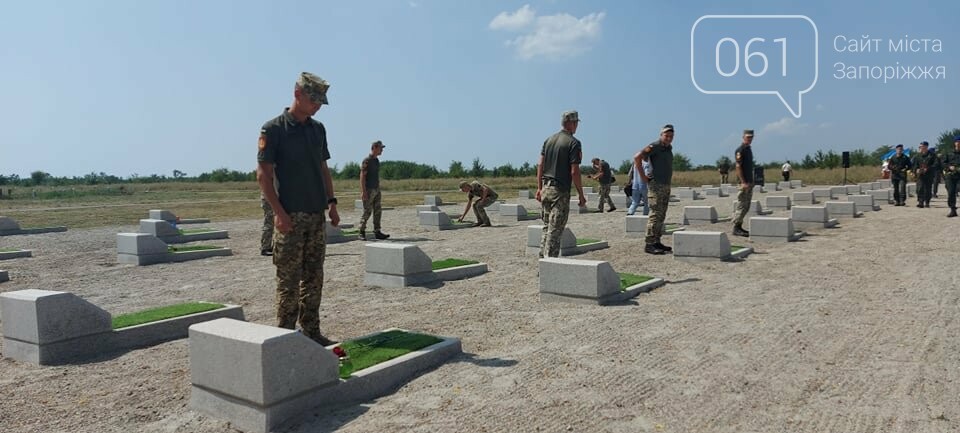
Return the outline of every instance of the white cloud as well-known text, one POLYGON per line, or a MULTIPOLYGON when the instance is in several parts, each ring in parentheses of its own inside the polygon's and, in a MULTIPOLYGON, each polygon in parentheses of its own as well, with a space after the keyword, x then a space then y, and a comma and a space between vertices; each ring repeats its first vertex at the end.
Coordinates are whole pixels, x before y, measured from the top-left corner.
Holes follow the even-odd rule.
POLYGON ((490 22, 489 27, 494 30, 525 31, 521 35, 506 42, 507 46, 513 47, 520 58, 529 59, 540 56, 553 59, 568 58, 578 55, 590 49, 600 36, 602 20, 606 17, 604 12, 592 13, 580 18, 565 13, 543 16, 536 16, 536 12, 527 4, 513 13, 501 12, 490 22))
POLYGON ((528 3, 513 13, 506 12, 502 12, 495 17, 489 24, 489 28, 493 30, 505 30, 514 31, 521 30, 525 28, 534 21, 535 16, 535 12, 528 3))
POLYGON ((807 124, 801 123, 792 117, 784 117, 779 120, 766 124, 760 131, 765 135, 792 135, 797 133, 808 126, 807 124))

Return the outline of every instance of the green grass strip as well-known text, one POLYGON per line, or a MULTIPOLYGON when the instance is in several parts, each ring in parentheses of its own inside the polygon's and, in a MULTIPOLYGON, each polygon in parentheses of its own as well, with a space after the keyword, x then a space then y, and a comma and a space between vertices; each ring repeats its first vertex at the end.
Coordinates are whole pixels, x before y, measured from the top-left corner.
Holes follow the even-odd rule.
POLYGON ((451 258, 435 261, 432 262, 432 270, 436 271, 437 270, 445 269, 460 266, 475 264, 480 263, 477 261, 463 259, 451 258))
POLYGON ((195 245, 193 246, 168 246, 168 252, 173 253, 195 251, 208 250, 221 249, 222 247, 206 245, 195 245))
POLYGON ((625 291, 629 287, 646 282, 653 279, 654 277, 642 275, 638 275, 627 273, 618 273, 620 280, 620 290, 625 291))
POLYGON ((353 368, 346 368, 341 371, 341 378, 353 372, 362 370, 369 367, 435 344, 443 340, 433 336, 407 332, 398 330, 394 330, 355 340, 347 341, 339 345, 345 350, 351 361, 353 368))
POLYGON ((178 232, 182 235, 190 234, 207 233, 217 231, 213 229, 203 228, 195 228, 193 229, 178 229, 178 232))
POLYGON ((4 253, 17 252, 23 251, 24 250, 18 249, 4 248, 0 248, 0 252, 4 253))
POLYGON ((117 329, 183 316, 201 312, 219 309, 225 306, 221 304, 201 302, 192 302, 156 308, 117 316, 112 318, 112 328, 117 329))
POLYGON ((746 248, 747 247, 735 245, 731 245, 731 253, 735 252, 742 249, 746 248))
POLYGON ((343 230, 341 231, 342 235, 348 236, 353 235, 359 235, 359 229, 346 229, 348 230, 343 230))
POLYGON ((579 246, 587 244, 600 242, 601 241, 597 239, 583 238, 578 238, 576 241, 576 245, 579 246))

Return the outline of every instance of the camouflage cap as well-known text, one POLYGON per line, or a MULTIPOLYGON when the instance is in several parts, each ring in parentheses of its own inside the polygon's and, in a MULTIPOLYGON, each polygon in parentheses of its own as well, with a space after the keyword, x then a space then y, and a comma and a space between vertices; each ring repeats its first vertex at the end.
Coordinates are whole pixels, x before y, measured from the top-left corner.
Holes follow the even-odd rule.
POLYGON ((746 136, 754 136, 754 130, 750 129, 746 129, 744 130, 743 131, 743 135, 746 136))
POLYGON ((383 144, 381 140, 377 140, 373 142, 372 141, 371 148, 375 147, 379 147, 383 148, 387 147, 383 144))
POLYGON ((562 122, 572 121, 579 122, 580 120, 578 117, 578 112, 574 110, 569 110, 571 111, 566 111, 562 113, 562 122))
POLYGON ((328 101, 326 93, 330 85, 329 83, 318 76, 308 72, 302 72, 296 83, 297 87, 303 91, 316 103, 323 105, 327 105, 328 101))
POLYGON ((466 181, 461 181, 459 184, 459 188, 461 189, 470 185, 470 183, 466 181))

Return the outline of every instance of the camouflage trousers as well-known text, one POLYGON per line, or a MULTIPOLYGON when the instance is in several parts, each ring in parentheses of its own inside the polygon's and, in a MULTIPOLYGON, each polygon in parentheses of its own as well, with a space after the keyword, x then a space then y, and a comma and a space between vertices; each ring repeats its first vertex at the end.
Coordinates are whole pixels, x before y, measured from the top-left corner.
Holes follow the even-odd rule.
POLYGON ((735 209, 733 222, 735 227, 737 226, 741 226, 746 215, 749 211, 752 200, 753 191, 753 187, 749 186, 745 188, 741 186, 738 191, 737 197, 737 201, 735 209))
POLYGON ((541 239, 541 244, 540 257, 560 257, 560 250, 561 236, 568 220, 570 205, 570 191, 560 191, 556 185, 543 186, 541 194, 541 207, 542 205, 541 217, 543 221, 543 231, 541 239))
POLYGON ((660 242, 662 236, 664 232, 665 219, 668 208, 671 188, 669 184, 665 184, 651 180, 648 184, 648 199, 650 203, 650 211, 646 231, 645 244, 654 244, 660 242))
POLYGON ((276 303, 278 324, 281 328, 294 329, 298 320, 305 336, 313 338, 320 336, 319 321, 319 308, 321 301, 324 274, 323 269, 325 254, 325 216, 323 212, 317 213, 294 212, 290 214, 293 228, 289 233, 282 233, 277 230, 274 234, 274 250, 273 261, 277 269, 276 303))
POLYGON ((367 191, 368 195, 367 199, 363 203, 363 213, 361 217, 359 229, 361 231, 365 231, 368 220, 372 213, 373 219, 373 226, 375 231, 380 231, 381 227, 381 218, 382 214, 381 199, 381 193, 379 188, 368 188, 367 191))
POLYGON ((269 204, 265 199, 261 199, 261 207, 264 213, 260 244, 261 251, 273 250, 274 215, 274 212, 269 204))
POLYGON ((601 183, 599 186, 599 198, 598 209, 603 210, 604 203, 607 203, 610 209, 615 208, 614 204, 610 196, 611 185, 601 183))
POLYGON ((487 224, 491 224, 489 217, 486 213, 485 208, 493 204, 497 200, 498 196, 489 196, 484 200, 477 200, 472 206, 475 215, 478 223, 487 224))

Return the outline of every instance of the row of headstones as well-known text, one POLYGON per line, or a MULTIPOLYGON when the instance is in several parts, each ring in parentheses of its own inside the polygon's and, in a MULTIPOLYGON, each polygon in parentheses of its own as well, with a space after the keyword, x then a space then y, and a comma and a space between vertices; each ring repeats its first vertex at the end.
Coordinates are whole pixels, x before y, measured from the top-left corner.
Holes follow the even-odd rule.
POLYGON ((0 216, 0 236, 36 234, 67 231, 67 227, 62 226, 56 227, 28 228, 22 228, 17 221, 10 217, 4 216, 0 216))
POLYGON ((459 338, 441 337, 438 343, 380 364, 351 373, 348 379, 341 378, 338 358, 331 350, 316 343, 298 331, 245 322, 242 306, 229 305, 209 311, 112 330, 112 316, 105 310, 71 293, 40 290, 22 290, 0 294, 4 357, 41 365, 56 365, 77 362, 111 353, 144 347, 189 336, 191 389, 190 408, 230 421, 234 426, 248 431, 267 432, 305 412, 346 402, 365 401, 385 395, 397 386, 422 371, 436 366, 462 352, 459 338))

